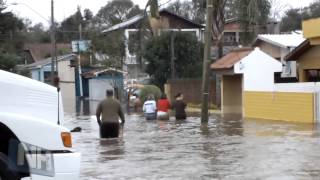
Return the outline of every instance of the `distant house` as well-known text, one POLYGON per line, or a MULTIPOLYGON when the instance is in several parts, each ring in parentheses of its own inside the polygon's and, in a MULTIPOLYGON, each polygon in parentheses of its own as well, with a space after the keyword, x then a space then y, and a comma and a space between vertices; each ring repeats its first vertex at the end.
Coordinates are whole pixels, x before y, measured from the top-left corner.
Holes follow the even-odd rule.
MULTIPOLYGON (((231 19, 226 19, 224 27, 224 46, 228 47, 229 46, 233 46, 235 47, 241 45, 242 40, 240 39, 243 37, 243 33, 245 32, 241 26, 241 24, 239 18, 229 18, 231 19)), ((258 34, 264 33, 262 34, 279 34, 280 32, 279 22, 275 21, 269 21, 266 25, 258 26, 254 26, 255 29, 252 28, 248 30, 251 32, 255 31, 254 32, 258 34)))
POLYGON ((127 21, 118 24, 108 28, 102 31, 103 34, 107 35, 114 31, 123 30, 126 39, 125 48, 125 60, 123 70, 128 72, 129 79, 137 79, 140 75, 144 75, 137 61, 137 52, 129 52, 129 46, 131 37, 136 36, 137 32, 138 32, 140 27, 141 27, 141 23, 147 22, 148 29, 156 28, 160 30, 159 32, 178 31, 192 34, 196 36, 201 41, 203 37, 203 26, 199 24, 193 22, 185 18, 163 9, 159 11, 160 17, 160 23, 156 24, 150 19, 142 14, 133 17, 127 21))
POLYGON ((276 76, 276 82, 290 82, 294 81, 294 83, 297 79, 297 66, 295 61, 291 61, 289 62, 285 61, 285 56, 289 53, 295 48, 303 42, 305 41, 302 34, 293 32, 294 33, 288 34, 259 34, 253 44, 254 47, 258 47, 264 52, 276 59, 280 61, 283 65, 283 69, 280 75, 280 73, 279 72, 276 76))
MULTIPOLYGON (((25 44, 24 47, 24 56, 23 54, 25 64, 30 64, 35 62, 40 61, 49 57, 51 57, 51 51, 52 45, 49 43, 36 43, 32 44, 25 44)), ((71 53, 71 46, 70 44, 58 43, 56 44, 57 54, 57 55, 61 55, 71 53)))
MULTIPOLYGON (((49 57, 49 58, 35 62, 24 67, 28 69, 29 69, 31 73, 31 78, 42 82, 48 83, 50 82, 51 68, 51 57, 49 57)), ((68 61, 70 63, 75 60, 76 56, 77 55, 72 54, 68 54, 68 55, 59 56, 57 57, 58 63, 58 70, 60 66, 61 71, 61 73, 64 68, 59 64, 62 62, 68 61)), ((63 74, 59 74, 60 76, 65 77, 65 75, 63 74)), ((54 71, 56 72, 56 67, 54 67, 54 71)), ((69 67, 71 66, 67 65, 65 66, 69 67)))

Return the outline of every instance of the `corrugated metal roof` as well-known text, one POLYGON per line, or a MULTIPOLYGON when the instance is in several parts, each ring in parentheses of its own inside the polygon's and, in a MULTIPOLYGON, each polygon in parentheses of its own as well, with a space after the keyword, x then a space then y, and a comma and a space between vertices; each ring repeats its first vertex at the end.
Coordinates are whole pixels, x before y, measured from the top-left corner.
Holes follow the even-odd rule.
POLYGON ((239 48, 241 49, 236 49, 232 51, 214 63, 209 67, 212 69, 218 70, 221 69, 227 69, 231 68, 238 62, 252 52, 254 50, 251 48, 239 48))
POLYGON ((285 48, 293 48, 299 46, 303 41, 304 43, 305 39, 302 34, 259 34, 257 38, 254 44, 255 44, 259 41, 264 41, 274 45, 277 46, 285 48))
MULTIPOLYGON (((117 24, 106 29, 102 31, 102 33, 106 33, 121 29, 127 28, 129 26, 138 22, 144 18, 145 16, 144 14, 140 14, 131 18, 124 22, 117 24)), ((169 14, 183 20, 184 21, 189 23, 198 28, 202 28, 205 26, 203 26, 183 17, 169 11, 165 9, 159 10, 160 16, 165 13, 168 14, 169 14)))
MULTIPOLYGON (((30 64, 26 66, 25 67, 25 68, 32 69, 37 68, 41 68, 41 67, 46 65, 51 64, 51 57, 40 61, 38 61, 34 63, 30 64)), ((72 59, 77 55, 73 54, 68 54, 66 55, 58 56, 57 59, 59 61, 64 60, 68 60, 72 59)))
POLYGON ((117 69, 113 68, 107 68, 103 69, 99 68, 101 69, 96 69, 83 73, 82 72, 82 76, 84 76, 86 78, 93 78, 99 76, 101 74, 110 72, 114 72, 122 74, 127 74, 127 72, 117 69))
POLYGON ((141 20, 142 18, 143 20, 144 15, 142 14, 138 14, 140 15, 137 15, 131 18, 126 21, 115 25, 110 27, 107 29, 102 31, 102 33, 106 33, 120 29, 126 28, 127 27, 141 20))

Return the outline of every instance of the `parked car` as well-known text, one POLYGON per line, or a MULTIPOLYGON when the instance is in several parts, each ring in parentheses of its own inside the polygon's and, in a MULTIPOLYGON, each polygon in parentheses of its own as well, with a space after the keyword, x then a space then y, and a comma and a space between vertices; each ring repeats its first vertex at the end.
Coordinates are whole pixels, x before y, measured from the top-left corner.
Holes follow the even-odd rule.
POLYGON ((79 179, 80 165, 80 153, 76 152, 72 148, 72 142, 70 130, 62 126, 64 120, 63 105, 60 94, 55 87, 15 74, 0 70, 0 180, 30 179, 34 180, 38 179, 59 180, 69 179, 67 180, 79 179))

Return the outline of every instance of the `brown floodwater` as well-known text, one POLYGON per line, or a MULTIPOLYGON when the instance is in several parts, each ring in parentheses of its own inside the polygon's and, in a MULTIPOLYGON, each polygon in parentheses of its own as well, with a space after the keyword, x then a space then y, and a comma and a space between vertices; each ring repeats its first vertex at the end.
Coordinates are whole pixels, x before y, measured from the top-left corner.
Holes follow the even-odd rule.
POLYGON ((81 105, 80 112, 68 112, 65 116, 65 125, 71 129, 78 126, 82 128, 82 133, 73 133, 74 147, 82 153, 81 172, 81 179, 200 179, 286 179, 318 179, 320 175, 320 132, 318 127, 308 124, 301 124, 249 119, 243 120, 239 115, 231 115, 222 117, 218 115, 211 115, 209 124, 200 124, 200 117, 190 117, 184 121, 177 121, 173 118, 168 121, 147 121, 139 114, 126 115, 126 123, 120 138, 103 140, 98 137, 98 127, 93 116, 96 103, 89 103, 91 108, 81 105))

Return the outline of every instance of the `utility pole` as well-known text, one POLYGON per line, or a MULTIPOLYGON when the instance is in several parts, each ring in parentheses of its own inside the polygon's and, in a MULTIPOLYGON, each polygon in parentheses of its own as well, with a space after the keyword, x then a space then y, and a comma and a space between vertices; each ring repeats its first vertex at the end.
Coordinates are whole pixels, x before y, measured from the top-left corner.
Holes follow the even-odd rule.
POLYGON ((171 41, 170 41, 171 57, 171 79, 174 79, 175 77, 175 61, 174 63, 175 59, 174 46, 174 37, 175 39, 174 35, 174 31, 171 31, 170 37, 171 41))
POLYGON ((82 76, 81 77, 82 72, 81 63, 81 54, 80 43, 82 43, 82 26, 80 22, 79 27, 79 41, 77 42, 78 54, 78 72, 80 93, 80 97, 83 97, 83 91, 82 76))
POLYGON ((209 66, 211 55, 211 50, 212 38, 211 29, 213 22, 213 0, 207 0, 207 5, 206 20, 205 39, 204 57, 203 62, 203 66, 202 85, 202 97, 201 116, 201 121, 202 123, 206 123, 208 122, 209 114, 208 110, 209 88, 209 66))
POLYGON ((55 38, 55 33, 54 10, 54 2, 55 1, 51 0, 51 24, 50 28, 51 44, 51 84, 54 85, 54 80, 55 72, 54 74, 55 68, 55 64, 56 50, 55 43, 56 45, 55 38))
POLYGON ((79 28, 79 39, 82 40, 82 25, 80 21, 79 28))

